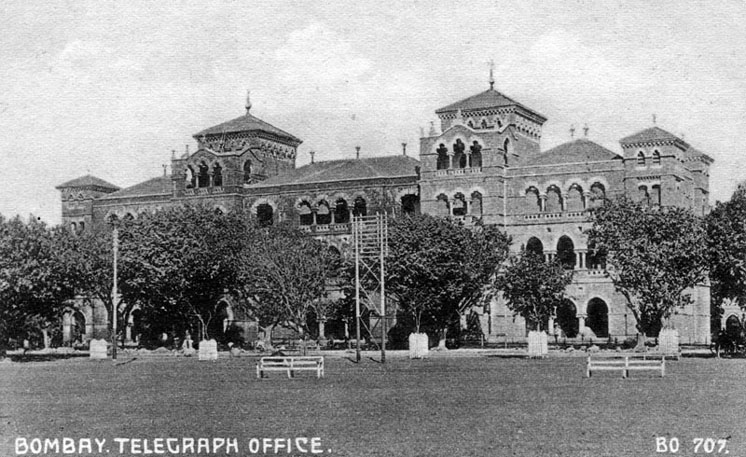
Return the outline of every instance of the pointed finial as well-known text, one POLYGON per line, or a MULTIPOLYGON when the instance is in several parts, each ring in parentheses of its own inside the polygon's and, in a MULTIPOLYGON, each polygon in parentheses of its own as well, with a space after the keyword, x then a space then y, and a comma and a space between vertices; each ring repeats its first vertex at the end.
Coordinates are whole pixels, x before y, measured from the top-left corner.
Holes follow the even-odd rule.
POLYGON ((570 129, 569 129, 571 137, 572 138, 574 138, 575 128, 574 124, 572 125, 571 125, 570 129))
POLYGON ((586 123, 583 128, 584 133, 584 137, 587 137, 588 135, 589 128, 587 124, 588 123, 586 123))
POLYGON ((167 164, 162 164, 163 170, 163 176, 166 177, 167 175, 167 168, 168 168, 167 164))
POLYGON ((436 136, 437 134, 437 133, 434 126, 434 121, 430 121, 430 125, 429 136, 436 136))
POLYGON ((172 161, 176 159, 176 156, 175 149, 172 149, 171 159, 172 161))
POLYGON ((356 158, 359 159, 360 157, 360 153, 361 147, 359 146, 357 146, 355 147, 356 151, 356 158))
POLYGON ((403 154, 404 155, 406 156, 406 148, 407 144, 406 142, 402 142, 403 154))
POLYGON ((424 138, 425 136, 425 132, 423 127, 420 127, 420 138, 424 138))
POLYGON ((656 125, 656 114, 652 114, 652 119, 653 125, 656 125))
POLYGON ((495 84, 494 77, 494 60, 491 59, 489 63, 490 67, 489 79, 490 89, 494 89, 494 82, 495 84))
POLYGON ((245 105, 246 110, 246 114, 248 115, 252 106, 250 99, 250 90, 247 90, 246 97, 246 107, 245 105))
POLYGON ((315 163, 314 162, 314 159, 315 151, 309 151, 309 153, 311 157, 311 164, 315 163))

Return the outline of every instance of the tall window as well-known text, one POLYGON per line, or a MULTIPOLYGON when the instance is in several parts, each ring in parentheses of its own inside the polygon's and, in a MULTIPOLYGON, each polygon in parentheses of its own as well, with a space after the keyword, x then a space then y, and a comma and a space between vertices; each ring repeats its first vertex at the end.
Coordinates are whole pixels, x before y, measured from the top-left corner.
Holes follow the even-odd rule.
POLYGON ((309 226, 313 224, 313 219, 314 219, 312 211, 309 203, 304 201, 299 206, 300 226, 309 226))
POLYGON ((354 202, 353 215, 358 216, 367 216, 367 205, 366 200, 362 197, 357 197, 354 202))
POLYGON ((328 203, 326 201, 322 201, 318 203, 317 210, 317 217, 316 221, 317 225, 326 225, 330 224, 332 220, 331 213, 328 203))
POLYGON ((454 155, 453 160, 454 166, 460 168, 466 168, 466 163, 465 146, 461 140, 457 139, 453 146, 454 155))
POLYGON ((436 169, 439 170, 447 169, 449 166, 449 158, 447 152, 447 148, 441 143, 437 151, 438 155, 436 169))
POLYGON ((471 156, 471 168, 482 168, 482 157, 481 152, 482 146, 475 140, 470 148, 471 156))
POLYGON ((539 192, 535 187, 531 187, 526 190, 526 203, 525 207, 527 213, 533 213, 541 211, 541 203, 539 197, 539 192))
POLYGON ((467 207, 464 195, 458 192, 454 197, 453 202, 453 215, 458 217, 466 215, 467 207))
POLYGON ((574 248, 574 244, 568 236, 564 235, 559 239, 557 246, 557 257, 562 266, 566 269, 574 269, 576 262, 576 258, 574 248))
POLYGON ((546 212, 558 212, 562 211, 562 199, 560 189, 556 186, 551 186, 547 189, 546 206, 546 212))
POLYGON ((252 165, 250 160, 248 160, 244 163, 243 168, 243 177, 244 183, 250 183, 251 181, 251 175, 252 171, 251 167, 252 165))
POLYGON ((221 187, 223 183, 222 178, 222 168, 219 163, 216 163, 213 168, 213 185, 217 187, 221 187))
POLYGON ((209 168, 203 161, 199 166, 198 183, 198 187, 203 188, 209 186, 209 168))
POLYGON ((637 165, 640 166, 644 166, 646 161, 643 151, 639 151, 637 157, 637 165))
POLYGON ((533 237, 528 240, 525 248, 526 252, 532 254, 539 256, 543 258, 544 253, 543 244, 537 237, 533 237))
POLYGON ((335 222, 338 223, 348 223, 350 219, 350 213, 347 202, 343 198, 339 198, 335 204, 334 212, 335 222))
POLYGON ((257 221, 260 226, 269 226, 273 224, 273 209, 271 205, 265 203, 257 206, 256 214, 257 218, 257 221))
POLYGON ((652 164, 655 165, 660 165, 661 163, 661 156, 658 150, 656 150, 653 152, 652 159, 652 164))
POLYGON ((483 215, 482 201, 482 197, 481 193, 477 192, 473 192, 471 196, 471 204, 470 213, 473 217, 481 219, 483 215))
POLYGON ((185 178, 186 184, 186 188, 192 188, 196 187, 196 176, 194 170, 190 167, 192 166, 188 166, 185 172, 186 177, 185 178))

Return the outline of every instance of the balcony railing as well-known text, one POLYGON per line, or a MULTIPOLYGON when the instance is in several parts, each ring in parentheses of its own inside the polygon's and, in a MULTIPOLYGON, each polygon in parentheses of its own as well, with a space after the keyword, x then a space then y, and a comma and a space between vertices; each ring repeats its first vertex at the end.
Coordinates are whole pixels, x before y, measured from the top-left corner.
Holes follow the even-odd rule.
POLYGON ((336 223, 332 224, 308 225, 303 225, 299 226, 300 230, 306 233, 309 233, 323 235, 330 234, 349 233, 351 229, 349 223, 336 223))
POLYGON ((446 169, 436 170, 435 174, 437 178, 438 177, 451 176, 456 176, 470 174, 482 174, 482 166, 478 167, 462 168, 446 169))

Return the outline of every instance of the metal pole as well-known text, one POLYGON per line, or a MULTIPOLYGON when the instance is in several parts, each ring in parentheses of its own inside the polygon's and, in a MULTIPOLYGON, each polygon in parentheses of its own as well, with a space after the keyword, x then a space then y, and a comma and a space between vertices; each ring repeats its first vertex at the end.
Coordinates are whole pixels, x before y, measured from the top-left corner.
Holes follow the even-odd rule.
POLYGON ((353 216, 353 232, 355 255, 355 311, 356 333, 356 361, 359 363, 361 359, 360 348, 360 277, 359 266, 360 258, 359 260, 360 241, 359 239, 360 235, 359 231, 360 221, 359 216, 353 216))
POLYGON ((384 253, 386 242, 385 238, 386 214, 385 211, 383 215, 379 215, 378 219, 380 247, 380 273, 381 295, 381 314, 382 334, 381 357, 382 364, 386 362, 386 331, 386 320, 385 297, 385 282, 384 253))
POLYGON ((118 251, 118 229, 114 227, 113 234, 113 281, 112 304, 112 359, 117 360, 117 319, 118 297, 118 267, 117 263, 118 251))

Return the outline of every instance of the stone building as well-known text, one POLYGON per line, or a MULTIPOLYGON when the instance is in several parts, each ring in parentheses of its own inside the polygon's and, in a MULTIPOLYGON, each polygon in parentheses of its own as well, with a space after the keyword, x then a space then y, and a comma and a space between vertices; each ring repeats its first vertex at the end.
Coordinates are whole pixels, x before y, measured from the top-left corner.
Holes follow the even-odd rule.
MULTIPOLYGON (((467 225, 479 221, 502 226, 513 238, 515 251, 522 247, 559 260, 576 271, 567 303, 557 310, 557 317, 550 330, 569 338, 622 339, 636 334, 634 317, 626 311, 624 299, 604 276, 602 265, 590 255, 584 233, 590 226, 587 213, 606 196, 627 195, 651 205, 681 205, 703 215, 708 209, 710 158, 680 138, 655 126, 620 139, 621 155, 589 140, 586 127, 583 136, 543 152, 540 145, 544 116, 495 90, 492 81, 488 90, 435 111, 441 122, 420 139, 419 160, 400 154, 368 158, 355 158, 316 162, 296 168, 297 149, 302 140, 253 116, 248 98, 245 115, 195 134, 197 149, 172 159, 171 172, 123 190, 90 175, 60 185, 63 223, 78 231, 117 218, 133 217, 171 205, 200 201, 222 211, 243 207, 263 225, 289 220, 311 235, 325 239, 337 250, 345 253, 350 242, 350 215, 384 212, 396 214, 421 212, 460 219, 467 225)), ((673 318, 684 342, 708 343, 710 336, 708 286, 694 289, 695 302, 673 318)), ((475 310, 487 339, 524 339, 527 326, 499 301, 486 309, 475 310)))

